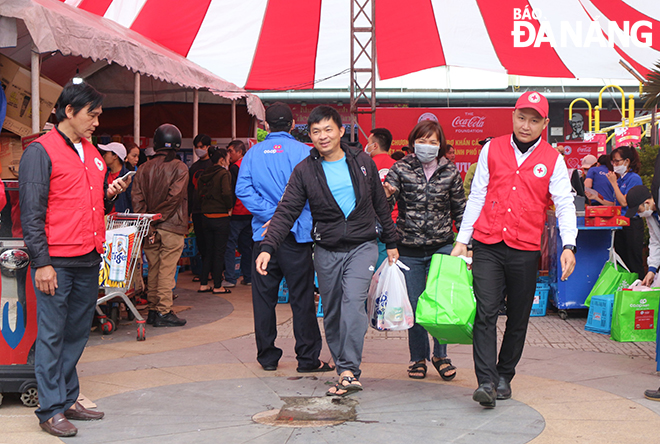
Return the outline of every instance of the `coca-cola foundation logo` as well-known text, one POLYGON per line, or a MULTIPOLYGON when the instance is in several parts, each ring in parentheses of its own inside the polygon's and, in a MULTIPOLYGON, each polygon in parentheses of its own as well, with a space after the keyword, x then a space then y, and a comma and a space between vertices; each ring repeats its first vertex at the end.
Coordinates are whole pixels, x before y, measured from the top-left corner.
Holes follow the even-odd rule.
POLYGON ((484 127, 486 116, 456 116, 452 122, 452 128, 482 128, 484 127))

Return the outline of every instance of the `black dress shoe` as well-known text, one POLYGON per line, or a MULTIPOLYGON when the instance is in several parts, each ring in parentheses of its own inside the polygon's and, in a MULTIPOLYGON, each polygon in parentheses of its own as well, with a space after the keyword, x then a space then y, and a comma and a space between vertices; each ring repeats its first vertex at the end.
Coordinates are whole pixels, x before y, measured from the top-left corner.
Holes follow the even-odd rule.
POLYGON ((490 408, 495 408, 496 404, 497 393, 491 382, 481 384, 478 389, 477 388, 473 394, 473 400, 479 402, 483 407, 490 408))
POLYGON ((147 324, 152 325, 153 325, 155 320, 158 313, 157 311, 153 310, 149 310, 148 312, 148 316, 146 322, 147 324))
POLYGON ((511 398, 512 393, 511 389, 510 384, 504 377, 500 377, 499 382, 497 388, 497 400, 506 400, 511 398))
POLYGON ((170 311, 169 313, 164 314, 158 313, 154 321, 153 327, 177 327, 185 325, 187 321, 183 319, 178 318, 174 312, 170 311))
POLYGON ((274 364, 269 365, 262 365, 263 370, 268 371, 273 371, 277 370, 277 366, 276 364, 274 364))

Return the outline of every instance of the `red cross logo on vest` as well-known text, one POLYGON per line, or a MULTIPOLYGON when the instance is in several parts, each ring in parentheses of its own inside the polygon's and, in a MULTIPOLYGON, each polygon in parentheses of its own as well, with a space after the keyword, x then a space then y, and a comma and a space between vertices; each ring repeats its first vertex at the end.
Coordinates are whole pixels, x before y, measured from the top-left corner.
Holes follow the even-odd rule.
POLYGON ((544 177, 547 173, 547 168, 544 164, 540 163, 536 165, 535 164, 533 171, 534 175, 539 178, 540 178, 544 177))

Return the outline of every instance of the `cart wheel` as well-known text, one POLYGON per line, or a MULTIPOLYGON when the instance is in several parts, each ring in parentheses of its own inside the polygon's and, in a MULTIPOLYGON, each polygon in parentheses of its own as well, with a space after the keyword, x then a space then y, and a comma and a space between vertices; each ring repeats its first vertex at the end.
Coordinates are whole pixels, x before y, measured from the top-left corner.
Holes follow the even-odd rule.
POLYGON ((146 334, 144 325, 140 324, 139 323, 137 330, 137 341, 145 341, 146 339, 146 334))
POLYGON ((111 319, 107 319, 106 322, 102 323, 101 326, 102 333, 105 335, 109 335, 113 333, 115 330, 115 324, 111 319))
POLYGON ((21 394, 20 398, 25 407, 36 407, 38 404, 38 391, 36 386, 30 386, 21 394))
POLYGON ((111 308, 110 307, 110 312, 109 316, 110 320, 112 320, 116 327, 117 324, 118 325, 120 317, 120 312, 119 307, 117 304, 113 304, 111 308))
POLYGON ((568 316, 568 314, 566 310, 559 310, 558 312, 559 318, 563 320, 567 320, 568 316))

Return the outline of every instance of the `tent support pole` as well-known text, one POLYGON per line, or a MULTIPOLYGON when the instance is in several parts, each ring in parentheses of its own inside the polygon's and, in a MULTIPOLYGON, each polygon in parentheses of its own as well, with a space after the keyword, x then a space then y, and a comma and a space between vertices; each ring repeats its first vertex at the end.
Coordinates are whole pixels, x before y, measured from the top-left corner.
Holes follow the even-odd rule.
POLYGON ((133 131, 134 142, 139 148, 140 144, 140 136, 141 100, 141 80, 139 72, 135 72, 134 81, 134 127, 133 131))
POLYGON ((231 104, 231 108, 232 128, 232 140, 236 139, 236 101, 232 99, 231 104))
POLYGON ((37 47, 32 43, 31 54, 31 84, 32 106, 32 132, 37 134, 40 130, 40 59, 37 47))
MULTIPOLYGON (((193 137, 196 137, 199 133, 199 92, 196 88, 193 92, 193 137)), ((193 162, 195 162, 199 159, 195 152, 195 147, 193 147, 193 162)))

